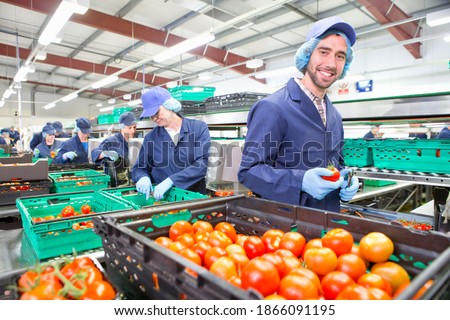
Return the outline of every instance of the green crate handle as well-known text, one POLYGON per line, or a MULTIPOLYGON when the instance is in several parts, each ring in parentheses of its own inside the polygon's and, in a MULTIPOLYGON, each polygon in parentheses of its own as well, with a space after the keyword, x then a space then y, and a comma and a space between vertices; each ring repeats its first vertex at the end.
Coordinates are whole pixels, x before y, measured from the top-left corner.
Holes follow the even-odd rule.
POLYGON ((47 202, 49 205, 53 205, 57 204, 66 203, 70 202, 71 200, 70 198, 67 198, 63 199, 48 199, 47 202))
POLYGON ((69 176, 73 176, 76 175, 72 172, 68 173, 64 173, 60 176, 63 177, 69 176))

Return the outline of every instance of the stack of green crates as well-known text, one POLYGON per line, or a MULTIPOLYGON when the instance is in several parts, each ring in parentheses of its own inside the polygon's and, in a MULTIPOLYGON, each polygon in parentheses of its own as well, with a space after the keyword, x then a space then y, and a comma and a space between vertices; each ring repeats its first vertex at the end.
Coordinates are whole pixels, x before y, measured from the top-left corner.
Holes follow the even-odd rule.
POLYGON ((20 213, 24 231, 39 260, 66 254, 72 254, 74 251, 79 252, 86 250, 98 248, 102 246, 101 237, 94 233, 92 226, 92 217, 98 215, 128 210, 132 210, 131 206, 105 194, 91 191, 87 192, 67 193, 64 194, 18 198, 16 201, 16 205, 20 213), (61 214, 64 208, 72 206, 77 214, 66 218, 62 218, 61 214), (81 214, 81 207, 84 205, 89 205, 91 208, 91 214, 81 214))
POLYGON ((432 139, 427 140, 423 139, 415 140, 401 140, 389 139, 382 145, 373 147, 374 166, 383 169, 390 169, 448 174, 450 173, 450 140, 432 139))
POLYGON ((346 165, 351 166, 363 167, 368 166, 373 166, 373 161, 372 150, 369 145, 367 140, 361 139, 345 139, 343 151, 343 155, 344 159, 346 165))
POLYGON ((113 115, 113 119, 114 123, 118 123, 120 118, 120 115, 126 112, 129 112, 133 110, 133 108, 131 107, 123 107, 119 108, 114 108, 112 113, 113 115))
POLYGON ((110 181, 110 176, 98 171, 90 169, 88 170, 77 170, 69 171, 53 172, 49 173, 49 178, 53 181, 52 192, 55 193, 59 193, 76 192, 92 190, 94 191, 102 189, 107 188, 110 181))
POLYGON ((381 187, 396 184, 396 182, 394 181, 382 180, 368 179, 364 179, 364 185, 366 186, 381 187))
POLYGON ((215 87, 190 86, 189 86, 176 86, 176 87, 168 89, 172 96, 174 98, 180 101, 202 101, 210 97, 214 96, 215 87))

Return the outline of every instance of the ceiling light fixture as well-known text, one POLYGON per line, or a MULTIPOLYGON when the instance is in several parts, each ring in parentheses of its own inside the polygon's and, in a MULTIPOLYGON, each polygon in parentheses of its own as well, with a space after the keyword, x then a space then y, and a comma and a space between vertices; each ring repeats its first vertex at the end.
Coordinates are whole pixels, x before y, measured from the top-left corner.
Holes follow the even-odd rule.
POLYGON ((207 80, 212 78, 214 74, 215 73, 209 72, 202 72, 201 74, 200 72, 198 76, 199 80, 207 80))
POLYGON ((41 50, 42 51, 38 51, 35 56, 35 59, 38 60, 45 60, 47 56, 47 53, 46 52, 41 50))
POLYGON ((131 94, 125 94, 124 96, 123 94, 123 99, 126 100, 131 100, 131 94))
POLYGON ((116 81, 119 79, 117 75, 112 75, 103 79, 92 84, 91 86, 93 89, 97 89, 103 87, 116 81))
POLYGON ((116 99, 114 98, 112 98, 108 100, 108 104, 114 104, 116 101, 116 99))
POLYGON ((68 95, 62 98, 62 100, 63 102, 67 102, 72 100, 78 97, 78 93, 77 92, 73 92, 68 95))
POLYGON ((62 29, 63 27, 74 13, 83 14, 89 9, 89 0, 63 0, 60 4, 48 23, 38 39, 38 42, 43 45, 47 45, 54 41, 54 39, 62 29))
POLYGON ((4 99, 8 99, 11 95, 16 93, 15 91, 9 88, 4 92, 3 97, 4 99))
POLYGON ((112 106, 108 107, 107 107, 99 109, 100 112, 105 112, 113 110, 115 108, 112 106))
POLYGON ((264 65, 264 61, 261 59, 254 59, 246 61, 246 67, 250 69, 256 69, 262 67, 264 65))
POLYGON ((46 105, 42 108, 47 110, 53 108, 57 105, 54 103, 50 103, 46 105))
POLYGON ((101 107, 104 105, 101 103, 97 103, 96 105, 97 107, 101 107))
POLYGON ((133 100, 129 102, 128 103, 129 106, 133 106, 138 105, 142 103, 141 99, 135 99, 137 100, 133 100))
POLYGON ((450 42, 450 35, 446 36, 443 38, 445 42, 450 42))
POLYGON ((166 87, 169 88, 173 88, 177 86, 178 85, 177 81, 170 81, 166 83, 166 87))
POLYGON ((291 67, 281 68, 282 69, 268 70, 256 73, 254 76, 258 79, 261 79, 273 77, 280 76, 288 74, 291 74, 299 72, 296 67, 292 66, 291 67))
POLYGON ((215 35, 210 32, 204 32, 192 38, 190 38, 179 43, 154 56, 153 60, 158 63, 166 60, 178 55, 189 51, 202 45, 209 43, 215 39, 215 35))
POLYGON ((429 26, 433 27, 439 25, 450 23, 450 8, 439 11, 426 14, 426 22, 429 26))
POLYGON ((0 103, 0 107, 3 107, 5 104, 5 100, 1 100, 0 103))
POLYGON ((14 81, 17 82, 21 82, 26 81, 26 77, 28 73, 34 73, 36 69, 35 70, 35 66, 27 65, 22 65, 24 66, 20 67, 17 73, 14 78, 14 81))

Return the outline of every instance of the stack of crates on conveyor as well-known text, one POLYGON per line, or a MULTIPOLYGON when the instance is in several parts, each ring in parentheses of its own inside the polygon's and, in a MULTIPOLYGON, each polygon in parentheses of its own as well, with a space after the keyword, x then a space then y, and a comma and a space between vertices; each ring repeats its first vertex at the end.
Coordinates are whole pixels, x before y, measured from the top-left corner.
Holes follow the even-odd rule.
POLYGON ((201 103, 193 105, 188 108, 185 108, 184 113, 203 113, 212 112, 235 111, 246 111, 250 109, 257 101, 267 96, 268 95, 263 93, 245 92, 238 93, 228 94, 224 95, 211 97, 206 99, 201 103))
POLYGON ((102 189, 107 188, 110 181, 110 176, 102 172, 90 169, 85 170, 59 171, 53 171, 48 174, 49 178, 52 180, 53 184, 51 189, 52 193, 66 193, 71 192, 90 191, 88 190, 96 191, 102 189))
POLYGON ((101 247, 101 238, 93 232, 93 228, 92 218, 97 215, 120 211, 121 212, 133 209, 131 206, 105 194, 92 191, 87 191, 35 197, 28 197, 17 199, 16 205, 20 213, 24 231, 35 254, 39 260, 57 256, 64 254, 72 254, 74 251, 79 252, 90 249, 101 247))
POLYGON ((193 223, 200 220, 207 221, 214 227, 220 222, 230 222, 239 234, 262 236, 268 230, 275 228, 285 232, 298 231, 308 240, 321 237, 332 229, 343 228, 351 233, 355 242, 359 242, 367 233, 381 231, 394 242, 394 251, 390 259, 404 268, 412 278, 411 283, 398 298, 409 299, 430 279, 434 281, 432 286, 425 291, 422 297, 426 299, 448 299, 450 284, 450 274, 448 270, 450 263, 450 237, 440 232, 419 232, 386 222, 375 221, 353 216, 296 206, 250 197, 235 196, 194 202, 158 206, 154 208, 93 217, 95 232, 102 237, 107 273, 110 278, 129 299, 261 299, 262 295, 251 289, 243 290, 216 276, 204 268, 188 260, 165 247, 154 242, 156 238, 169 235, 170 226, 176 221, 183 220, 193 223))
POLYGON ((49 193, 52 183, 48 178, 48 163, 47 159, 42 159, 33 163, 32 162, 32 153, 27 153, 16 156, 4 157, 0 157, 0 205, 6 205, 15 204, 16 199, 20 197, 47 194, 49 193))

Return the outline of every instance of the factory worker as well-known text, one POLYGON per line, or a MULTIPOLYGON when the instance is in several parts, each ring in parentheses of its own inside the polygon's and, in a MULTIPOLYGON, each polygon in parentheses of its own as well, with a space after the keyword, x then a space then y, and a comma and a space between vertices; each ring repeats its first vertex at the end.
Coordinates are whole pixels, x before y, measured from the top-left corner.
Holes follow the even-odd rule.
POLYGON ((172 186, 197 192, 206 193, 206 186, 205 179, 207 168, 210 143, 210 136, 208 128, 205 122, 198 120, 185 118, 177 112, 181 110, 181 103, 173 98, 166 89, 159 87, 153 87, 142 94, 143 113, 140 118, 149 117, 158 125, 145 136, 137 161, 132 170, 132 178, 136 185, 136 189, 148 197, 151 191, 156 199, 161 199, 172 186), (153 190, 152 183, 157 185, 153 190))
POLYGON ((444 128, 441 131, 436 138, 439 139, 450 139, 450 123, 446 123, 444 128))
POLYGON ((357 39, 353 27, 337 16, 316 21, 306 36, 306 42, 300 46, 295 55, 294 60, 297 69, 304 74, 303 78, 291 78, 285 87, 257 102, 250 110, 247 123, 248 129, 238 176, 239 181, 262 198, 320 209, 340 212, 340 200, 348 201, 356 194, 359 184, 358 180, 355 176, 347 183, 348 169, 343 168, 342 152, 344 137, 342 117, 326 95, 327 90, 335 81, 344 78, 353 58, 352 46, 357 39), (334 174, 326 167, 332 163, 340 172, 340 178, 334 182, 321 178, 334 174))
POLYGON ((89 136, 92 131, 91 122, 86 118, 77 118, 75 128, 74 130, 76 135, 64 142, 62 146, 57 155, 53 161, 53 163, 89 163, 88 154, 88 140, 89 136))
MULTIPOLYGON (((34 133, 32 138, 30 142, 30 150, 34 151, 34 150, 37 146, 38 145, 44 140, 42 134, 42 130, 41 132, 35 133, 34 133)), ((53 123, 51 122, 47 122, 46 125, 53 125, 53 123)))
POLYGON ((42 136, 44 140, 34 149, 33 153, 35 158, 55 158, 56 155, 64 142, 55 140, 56 131, 53 126, 49 125, 45 125, 42 130, 42 136))
POLYGON ((114 173, 110 174, 115 177, 112 180, 111 186, 125 185, 129 184, 129 159, 128 155, 129 153, 128 144, 129 140, 135 136, 137 124, 134 114, 131 112, 122 113, 119 119, 119 126, 120 132, 102 141, 102 143, 96 148, 92 150, 91 157, 95 163, 103 161, 105 165, 105 170, 112 166, 110 162, 111 160, 114 173))
POLYGON ((10 132, 8 128, 4 128, 2 129, 1 130, 1 136, 5 142, 4 144, 8 144, 13 145, 13 140, 10 136, 10 132))
POLYGON ((64 132, 62 123, 60 121, 56 121, 52 124, 56 131, 55 138, 70 138, 70 135, 68 133, 64 132))
POLYGON ((379 138, 383 135, 379 132, 380 128, 380 125, 374 125, 370 126, 370 131, 365 134, 363 138, 364 139, 370 139, 379 138))

